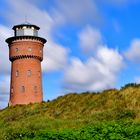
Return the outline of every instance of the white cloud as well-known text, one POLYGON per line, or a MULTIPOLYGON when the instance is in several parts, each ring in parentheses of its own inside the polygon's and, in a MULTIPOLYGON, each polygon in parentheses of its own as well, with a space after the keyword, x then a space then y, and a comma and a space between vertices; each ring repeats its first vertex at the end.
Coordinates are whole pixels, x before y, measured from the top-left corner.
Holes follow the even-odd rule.
POLYGON ((45 52, 43 63, 42 61, 42 65, 43 71, 51 72, 52 71, 60 70, 65 69, 63 68, 67 65, 68 51, 69 53, 68 49, 64 48, 64 47, 53 42, 49 42, 45 47, 47 48, 44 48, 44 54, 45 52))
POLYGON ((0 70, 0 74, 6 74, 10 72, 10 68, 9 53, 9 49, 7 43, 5 42, 5 38, 6 40, 10 35, 11 37, 11 33, 9 29, 10 28, 5 27, 7 26, 0 25, 0 45, 1 43, 0 57, 2 58, 0 62, 0 66, 1 66, 0 70))
POLYGON ((133 62, 140 63, 140 39, 136 39, 132 40, 132 41, 129 48, 124 54, 127 59, 133 62))
POLYGON ((8 93, 9 92, 10 82, 10 75, 3 75, 5 76, 1 76, 0 81, 0 87, 1 91, 0 92, 3 93, 8 93))
POLYGON ((122 65, 123 58, 122 57, 117 50, 111 49, 110 47, 110 49, 106 46, 100 46, 99 50, 97 52, 97 56, 96 56, 99 61, 103 63, 101 64, 104 64, 107 68, 113 72, 115 72, 119 71, 122 65), (116 67, 117 66, 119 67, 116 67))
POLYGON ((80 24, 90 19, 91 19, 95 22, 99 21, 100 20, 100 16, 98 8, 95 2, 96 1, 88 0, 82 0, 82 3, 81 0, 65 0, 62 2, 61 2, 58 0, 56 0, 56 5, 58 5, 54 8, 58 9, 56 10, 62 14, 66 22, 67 21, 71 23, 76 23, 80 24))
POLYGON ((79 38, 79 43, 80 47, 84 50, 84 52, 88 53, 92 53, 93 54, 95 50, 97 50, 100 44, 101 46, 102 42, 102 37, 100 31, 95 28, 92 27, 88 25, 89 26, 87 26, 80 32, 78 36, 79 38))
POLYGON ((39 9, 35 4, 30 1, 24 0, 17 1, 13 2, 13 0, 9 0, 8 5, 9 3, 9 8, 5 13, 7 16, 6 17, 9 23, 13 25, 18 24, 24 23, 25 17, 26 15, 27 17, 28 22, 30 22, 37 25, 41 27, 40 32, 41 30, 41 35, 46 35, 50 34, 51 30, 54 25, 54 21, 51 16, 47 11, 39 9), (29 12, 29 10, 31 11, 33 12, 29 12))
MULTIPOLYGON (((14 2, 12 1, 14 0, 10 0, 9 3, 9 10, 6 12, 7 18, 10 24, 19 24, 24 22, 24 16, 27 15, 28 15, 29 22, 32 21, 30 22, 37 25, 40 27, 39 34, 40 35, 48 40, 44 48, 44 59, 42 65, 43 72, 58 70, 62 69, 65 66, 68 55, 68 53, 67 49, 63 46, 57 43, 53 40, 52 33, 61 21, 57 16, 56 18, 49 14, 47 11, 39 9, 36 4, 35 6, 33 2, 33 1, 22 0, 14 2), (28 10, 29 9, 33 12, 28 12, 28 10)), ((58 17, 58 14, 57 15, 58 17)))
POLYGON ((10 85, 10 75, 3 75, 5 76, 1 76, 0 81, 0 100, 1 104, 0 102, 0 108, 3 108, 7 106, 8 104, 9 97, 10 85))
POLYGON ((121 55, 115 50, 107 48, 106 46, 103 46, 99 48, 97 52, 97 55, 98 56, 89 58, 86 62, 82 62, 80 59, 76 58, 72 59, 72 61, 68 68, 65 69, 64 85, 65 89, 75 91, 87 91, 85 90, 91 91, 96 90, 96 91, 114 87, 117 79, 117 75, 123 65, 123 59, 121 55))

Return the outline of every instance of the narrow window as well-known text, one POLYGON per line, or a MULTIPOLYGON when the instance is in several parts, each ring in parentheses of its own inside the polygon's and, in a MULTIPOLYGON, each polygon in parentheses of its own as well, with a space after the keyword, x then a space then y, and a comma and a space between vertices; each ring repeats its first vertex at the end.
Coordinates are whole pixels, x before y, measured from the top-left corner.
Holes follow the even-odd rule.
POLYGON ((37 86, 34 86, 34 93, 37 93, 37 86))
POLYGON ((28 70, 27 72, 27 76, 31 76, 31 70, 28 70))
POLYGON ((23 85, 21 88, 21 92, 25 92, 25 87, 23 85))
POLYGON ((31 52, 32 50, 33 49, 29 47, 28 50, 29 51, 31 52))
POLYGON ((20 76, 19 75, 19 71, 17 69, 16 71, 16 77, 20 76))
POLYGON ((13 93, 13 86, 11 89, 11 93, 13 93))
POLYGON ((40 53, 42 53, 42 49, 40 47, 40 53))
POLYGON ((13 95, 13 91, 14 93, 13 87, 11 87, 11 92, 10 96, 12 97, 13 95))
POLYGON ((18 52, 18 48, 15 48, 15 52, 18 52))

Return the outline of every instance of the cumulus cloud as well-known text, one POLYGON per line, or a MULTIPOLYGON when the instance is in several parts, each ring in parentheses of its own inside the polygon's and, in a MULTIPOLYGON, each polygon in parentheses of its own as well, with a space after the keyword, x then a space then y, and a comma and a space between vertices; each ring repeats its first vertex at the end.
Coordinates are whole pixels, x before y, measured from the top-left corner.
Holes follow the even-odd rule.
POLYGON ((4 108, 5 107, 8 105, 9 96, 10 84, 10 75, 3 75, 5 76, 1 76, 0 81, 0 108, 4 108))
POLYGON ((109 88, 115 87, 116 82, 119 71, 123 68, 123 58, 121 54, 115 49, 110 48, 106 45, 104 45, 103 37, 98 29, 91 27, 93 26, 88 25, 78 34, 80 47, 85 50, 83 51, 86 52, 91 52, 89 53, 93 55, 88 55, 89 57, 84 61, 78 58, 74 58, 72 59, 70 64, 69 65, 65 70, 64 75, 64 88, 69 91, 79 91, 77 92, 84 91, 97 91, 109 88))
POLYGON ((42 64, 43 73, 44 72, 53 71, 62 69, 66 63, 67 57, 68 57, 68 53, 67 49, 63 46, 57 43, 53 40, 52 33, 55 28, 58 25, 56 24, 60 24, 60 20, 57 21, 55 20, 59 18, 52 17, 52 15, 46 11, 42 10, 37 7, 33 1, 22 0, 14 2, 12 1, 14 0, 10 0, 8 4, 9 4, 9 9, 6 13, 8 22, 12 24, 12 25, 19 24, 24 22, 24 17, 26 14, 28 14, 28 18, 29 22, 32 21, 30 22, 37 25, 41 28, 39 32, 40 35, 48 40, 49 41, 45 44, 44 51, 44 60, 42 64), (29 12, 27 13, 28 10, 29 9, 33 12, 29 12))
POLYGON ((87 26, 80 32, 78 36, 79 38, 79 43, 80 47, 85 51, 83 52, 92 53, 102 44, 102 37, 100 31, 95 28, 94 28, 89 25, 87 26))
POLYGON ((132 40, 132 41, 129 48, 124 54, 127 59, 131 61, 136 63, 140 63, 140 39, 136 39, 132 40))
POLYGON ((4 75, 6 76, 1 76, 0 81, 0 86, 1 92, 5 94, 6 93, 8 93, 10 88, 9 89, 10 85, 10 75, 4 75))
POLYGON ((65 21, 67 21, 73 23, 77 23, 79 24, 85 22, 87 20, 91 19, 95 22, 99 21, 100 19, 100 13, 96 4, 95 1, 89 0, 82 0, 82 3, 81 0, 66 0, 62 2, 61 2, 58 0, 56 0, 56 5, 57 5, 56 7, 57 11, 61 13, 65 19, 65 21))
POLYGON ((50 14, 46 11, 39 9, 36 5, 35 6, 33 2, 32 4, 32 1, 23 0, 17 1, 9 0, 7 4, 8 4, 9 8, 6 12, 5 10, 6 19, 10 25, 13 25, 20 24, 24 23, 25 17, 26 15, 27 17, 28 22, 31 22, 31 24, 35 24, 41 27, 40 31, 41 33, 41 35, 48 35, 48 32, 50 35, 51 30, 54 25, 53 19, 52 18, 50 14), (33 11, 32 12, 28 12, 29 8, 31 10, 29 11, 33 11))
POLYGON ((106 67, 114 73, 118 71, 119 71, 122 66, 123 57, 119 53, 118 51, 107 47, 108 46, 101 46, 97 52, 97 56, 96 56, 99 61, 106 66, 108 66, 106 67))
POLYGON ((114 87, 117 79, 117 75, 120 70, 123 66, 123 59, 122 57, 116 50, 110 49, 106 46, 103 46, 98 49, 96 57, 90 57, 87 61, 83 62, 80 59, 76 58, 72 59, 71 63, 65 71, 64 88, 68 90, 77 91, 86 91, 84 90, 91 91, 96 91, 114 87))
POLYGON ((68 58, 68 51, 69 53, 68 49, 64 48, 64 47, 53 42, 49 42, 45 47, 47 48, 45 49, 44 50, 44 59, 42 63, 42 67, 44 72, 46 71, 49 72, 59 70, 63 70, 67 64, 68 58))
POLYGON ((0 67, 1 65, 0 72, 2 74, 6 74, 10 72, 10 68, 9 55, 9 50, 8 46, 5 41, 5 39, 7 39, 11 34, 10 29, 8 27, 1 25, 0 26, 0 43, 1 47, 0 56, 2 58, 0 62, 0 67))

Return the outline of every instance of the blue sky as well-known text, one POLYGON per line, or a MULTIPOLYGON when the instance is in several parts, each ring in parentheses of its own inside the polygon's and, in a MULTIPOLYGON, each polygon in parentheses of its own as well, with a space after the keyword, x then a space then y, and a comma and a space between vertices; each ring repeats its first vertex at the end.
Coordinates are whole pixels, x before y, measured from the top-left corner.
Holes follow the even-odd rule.
POLYGON ((2 58, 0 62, 0 107, 2 108, 7 105, 9 97, 10 73, 10 67, 11 67, 8 56, 8 48, 5 39, 13 35, 12 27, 17 24, 24 23, 26 15, 29 22, 37 25, 41 27, 39 35, 47 39, 49 41, 45 44, 44 51, 44 60, 42 64, 43 76, 43 88, 44 100, 50 100, 70 92, 99 91, 110 88, 119 88, 128 83, 134 82, 139 83, 140 81, 140 35, 140 20, 139 16, 140 10, 140 2, 137 0, 94 0, 50 0, 1 0, 0 3, 0 50, 0 57, 2 58))

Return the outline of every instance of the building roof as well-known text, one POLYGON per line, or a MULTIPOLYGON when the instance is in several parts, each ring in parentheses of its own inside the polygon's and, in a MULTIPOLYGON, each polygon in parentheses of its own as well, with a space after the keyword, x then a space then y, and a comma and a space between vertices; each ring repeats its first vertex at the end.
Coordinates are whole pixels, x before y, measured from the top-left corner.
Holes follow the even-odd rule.
POLYGON ((17 28, 23 27, 24 26, 29 27, 33 27, 38 30, 41 29, 39 27, 26 21, 25 23, 24 21, 24 23, 13 26, 13 28, 11 29, 15 30, 17 28))

